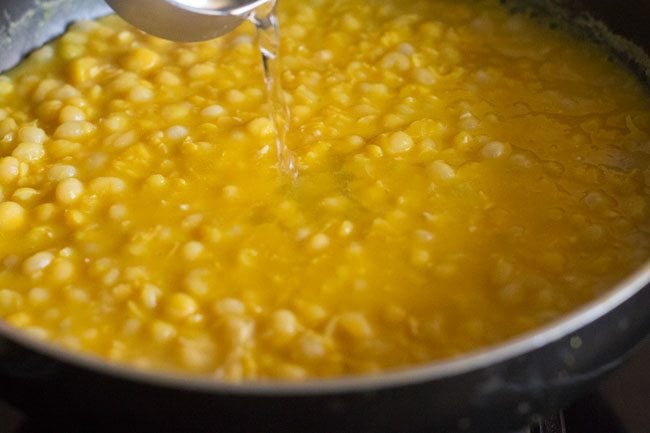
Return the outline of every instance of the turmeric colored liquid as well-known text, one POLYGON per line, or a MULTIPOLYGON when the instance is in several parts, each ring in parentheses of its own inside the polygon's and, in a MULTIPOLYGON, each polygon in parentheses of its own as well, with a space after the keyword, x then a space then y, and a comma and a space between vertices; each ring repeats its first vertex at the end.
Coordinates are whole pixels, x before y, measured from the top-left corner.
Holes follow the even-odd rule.
POLYGON ((650 98, 630 72, 609 60, 607 51, 525 17, 508 13, 496 1, 416 0, 360 1, 283 0, 280 4, 282 83, 292 116, 287 141, 300 174, 295 183, 277 170, 276 143, 252 24, 212 42, 182 46, 143 35, 115 17, 75 24, 61 39, 41 49, 0 81, 0 318, 40 338, 115 362, 233 381, 341 376, 391 370, 449 357, 506 340, 563 315, 604 292, 647 260, 650 246, 648 216, 650 98))

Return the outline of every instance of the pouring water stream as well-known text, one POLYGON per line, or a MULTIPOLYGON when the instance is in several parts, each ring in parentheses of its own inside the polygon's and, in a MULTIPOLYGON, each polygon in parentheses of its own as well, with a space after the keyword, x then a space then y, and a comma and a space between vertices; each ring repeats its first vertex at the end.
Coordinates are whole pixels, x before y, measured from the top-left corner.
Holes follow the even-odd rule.
POLYGON ((276 12, 277 1, 272 0, 272 2, 258 7, 247 17, 256 27, 258 44, 261 55, 268 102, 271 106, 271 118, 275 131, 277 156, 279 169, 283 172, 295 178, 297 174, 293 155, 285 143, 290 124, 290 112, 284 96, 281 80, 282 69, 279 54, 279 25, 276 12))

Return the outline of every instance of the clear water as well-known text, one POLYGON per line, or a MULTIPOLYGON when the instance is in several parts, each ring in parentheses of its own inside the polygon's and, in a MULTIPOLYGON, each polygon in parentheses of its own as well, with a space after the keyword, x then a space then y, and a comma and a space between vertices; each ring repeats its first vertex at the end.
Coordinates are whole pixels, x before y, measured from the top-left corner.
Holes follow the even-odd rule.
POLYGON ((279 35, 280 29, 276 11, 277 7, 277 0, 272 0, 255 9, 247 18, 257 27, 257 40, 262 60, 265 83, 268 103, 272 109, 270 115, 275 131, 277 156, 279 169, 293 178, 298 175, 293 154, 287 146, 286 139, 290 124, 290 112, 284 94, 281 82, 282 65, 279 55, 280 42, 279 35))

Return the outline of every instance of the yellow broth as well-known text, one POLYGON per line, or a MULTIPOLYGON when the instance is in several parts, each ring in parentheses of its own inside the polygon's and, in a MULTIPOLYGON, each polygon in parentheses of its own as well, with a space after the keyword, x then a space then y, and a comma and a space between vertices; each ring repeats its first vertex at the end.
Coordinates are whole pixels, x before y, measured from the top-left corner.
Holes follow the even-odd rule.
POLYGON ((297 379, 371 373, 425 363, 500 342, 553 320, 601 294, 647 259, 650 246, 648 216, 650 101, 644 87, 624 68, 608 60, 608 51, 520 15, 511 15, 494 0, 280 1, 282 80, 292 117, 287 143, 295 157, 300 176, 294 181, 277 170, 274 135, 252 25, 244 25, 222 39, 184 46, 144 35, 115 17, 80 23, 0 79, 0 318, 34 336, 118 363, 234 381, 261 379, 297 379))

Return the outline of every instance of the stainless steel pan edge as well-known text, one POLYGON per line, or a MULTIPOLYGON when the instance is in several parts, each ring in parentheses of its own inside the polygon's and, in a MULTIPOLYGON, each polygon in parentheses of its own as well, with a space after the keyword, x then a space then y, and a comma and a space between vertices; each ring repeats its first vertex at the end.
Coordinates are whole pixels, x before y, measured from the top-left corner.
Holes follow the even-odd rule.
POLYGON ((573 312, 553 322, 500 344, 480 349, 449 359, 377 375, 360 376, 318 380, 253 382, 234 384, 177 374, 153 372, 110 363, 93 356, 72 352, 54 344, 34 338, 0 320, 0 335, 13 342, 43 355, 93 371, 100 371, 108 375, 120 376, 130 380, 205 392, 220 391, 236 394, 289 395, 295 394, 308 395, 326 394, 335 391, 342 392, 373 391, 386 387, 407 385, 454 376, 490 367, 510 359, 514 359, 563 341, 569 344, 561 344, 558 353, 565 368, 558 370, 559 381, 569 373, 570 368, 575 362, 575 356, 582 351, 590 351, 589 341, 604 339, 604 334, 590 336, 585 342, 581 332, 590 325, 601 322, 616 334, 625 334, 632 328, 640 328, 641 339, 650 333, 650 262, 607 293, 573 312), (609 314, 613 311, 631 306, 641 314, 619 317, 617 321, 609 314))
POLYGON ((67 353, 31 340, 4 326, 0 331, 10 338, 0 353, 0 388, 13 403, 32 414, 83 417, 115 423, 117 429, 127 427, 120 420, 136 418, 152 429, 173 426, 177 430, 214 428, 235 432, 275 431, 310 432, 418 432, 422 431, 495 432, 514 431, 533 418, 562 407, 590 387, 604 374, 616 367, 647 334, 650 327, 650 288, 646 284, 649 270, 645 270, 596 303, 542 330, 501 346, 457 359, 420 368, 372 377, 292 384, 260 384, 230 385, 138 372, 67 353))
POLYGON ((1 0, 0 5, 0 72, 15 66, 27 54, 54 38, 60 35, 71 22, 83 19, 90 19, 109 14, 111 10, 102 0, 1 0))
MULTIPOLYGON (((449 360, 411 369, 375 376, 294 383, 257 383, 234 385, 133 370, 64 351, 51 345, 33 340, 0 322, 0 392, 17 405, 33 413, 75 413, 78 421, 85 414, 108 423, 118 423, 124 414, 137 414, 145 426, 168 426, 219 427, 233 431, 366 431, 457 431, 496 432, 518 428, 532 417, 560 407, 590 386, 607 371, 615 367, 650 330, 650 267, 646 266, 606 295, 563 319, 506 343, 449 360)), ((5 12, 0 21, 0 68, 11 67, 25 54, 60 33, 70 21, 102 15, 109 11, 101 1, 66 0, 32 1, 11 0, 0 6, 5 12)), ((626 8, 634 9, 633 4, 643 2, 628 2, 626 8)), ((594 7, 608 2, 593 2, 594 7)))

